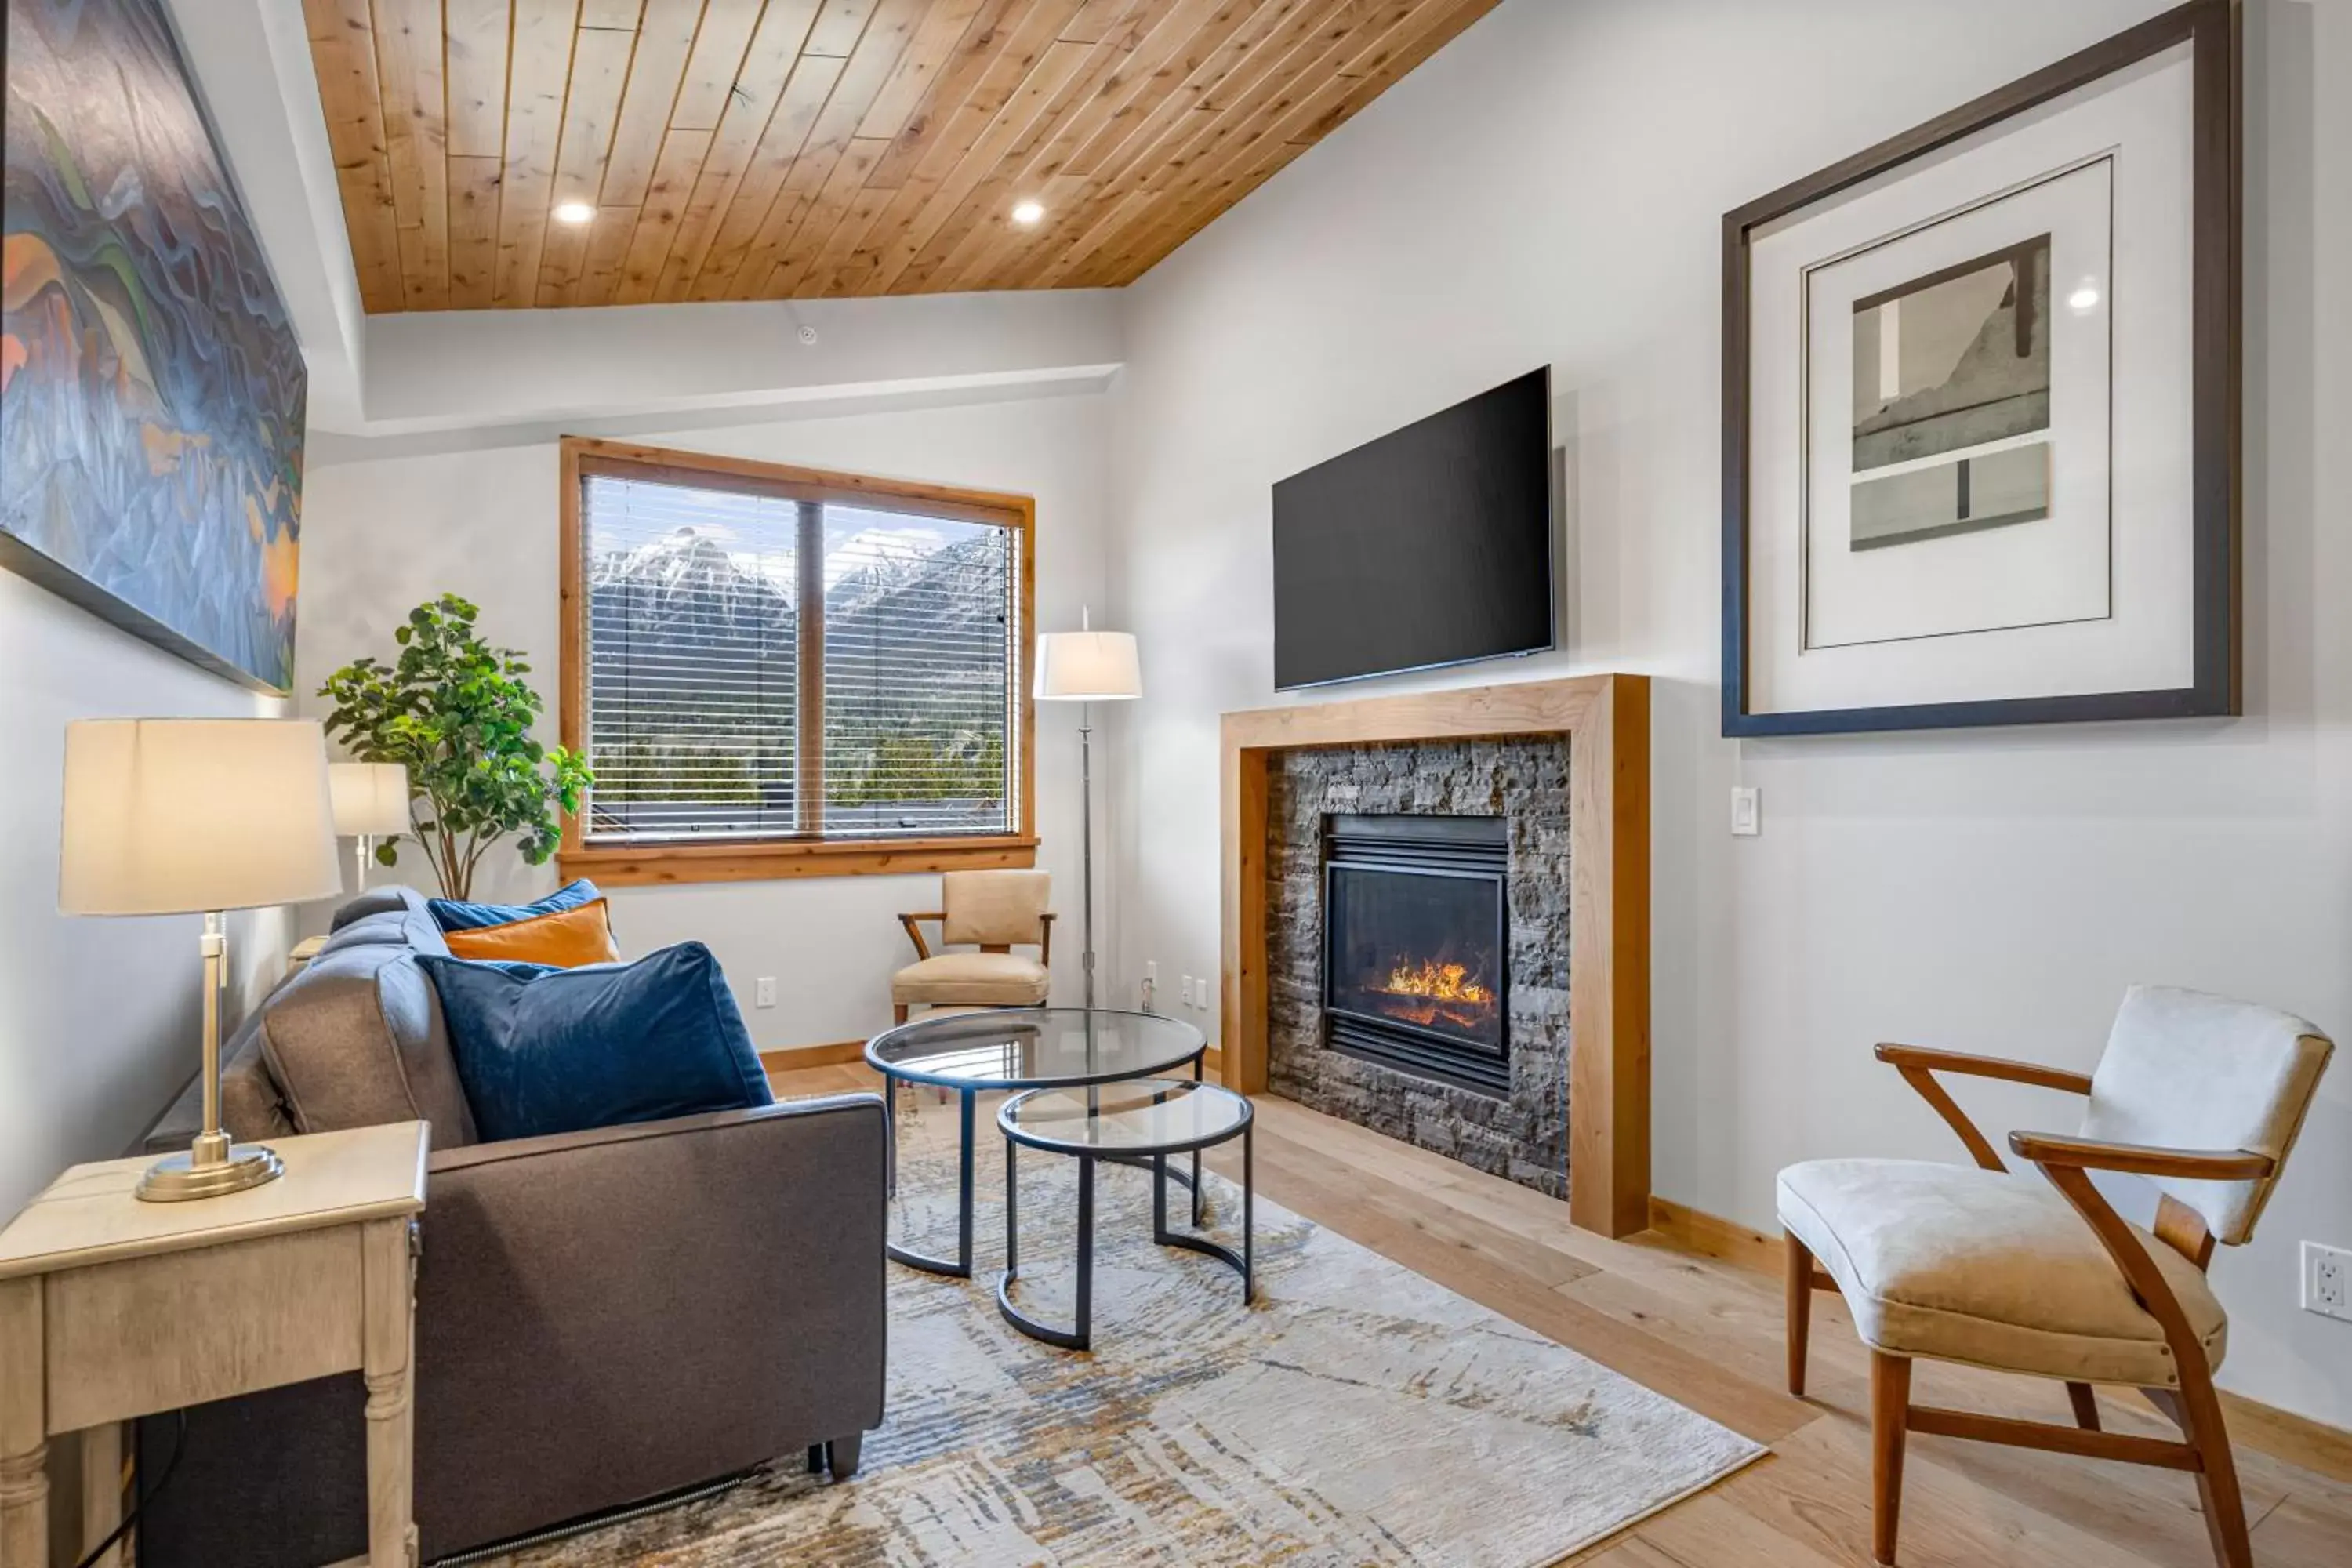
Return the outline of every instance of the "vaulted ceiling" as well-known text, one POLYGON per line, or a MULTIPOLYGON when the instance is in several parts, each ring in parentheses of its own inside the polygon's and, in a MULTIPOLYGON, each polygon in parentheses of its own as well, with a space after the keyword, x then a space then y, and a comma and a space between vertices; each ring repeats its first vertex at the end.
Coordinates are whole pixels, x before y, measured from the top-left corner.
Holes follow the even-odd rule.
POLYGON ((303 0, 362 297, 369 312, 1111 286, 1130 281, 1498 3, 1495 0, 303 0))

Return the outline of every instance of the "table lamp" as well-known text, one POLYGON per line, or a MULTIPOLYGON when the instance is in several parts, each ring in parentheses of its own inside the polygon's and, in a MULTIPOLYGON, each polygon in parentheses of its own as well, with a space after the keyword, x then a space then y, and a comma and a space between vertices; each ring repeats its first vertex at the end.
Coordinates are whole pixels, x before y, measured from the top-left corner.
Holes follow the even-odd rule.
POLYGON ((364 891, 372 837, 396 837, 411 830, 407 769, 403 763, 341 763, 329 766, 330 793, 336 836, 354 837, 355 893, 364 891))
POLYGON ((1084 951, 1083 959, 1084 1005, 1090 1011, 1095 1005, 1095 954, 1091 848, 1091 702, 1098 700, 1126 700, 1141 697, 1139 650, 1132 634, 1090 630, 1090 614, 1082 608, 1081 631, 1041 634, 1037 638, 1034 696, 1040 701, 1079 701, 1081 705, 1084 951))
POLYGON ((168 1156, 148 1171, 136 1191, 142 1200, 170 1201, 221 1195, 268 1182, 283 1169, 275 1152, 263 1146, 233 1144, 220 1129, 219 1030, 226 954, 221 911, 317 900, 340 893, 323 731, 316 720, 81 720, 66 730, 59 899, 62 912, 85 915, 204 914, 203 1128, 189 1152, 168 1156))

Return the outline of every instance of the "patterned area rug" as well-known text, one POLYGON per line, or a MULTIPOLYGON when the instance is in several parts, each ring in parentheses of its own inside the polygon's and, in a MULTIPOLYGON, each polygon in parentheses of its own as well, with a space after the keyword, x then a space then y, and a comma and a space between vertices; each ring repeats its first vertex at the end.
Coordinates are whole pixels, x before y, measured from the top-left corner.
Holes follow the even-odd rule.
MULTIPOLYGON (((1093 1353, 1062 1352, 1016 1333, 998 1317, 992 1294, 1003 1246, 1002 1146, 982 1100, 975 1280, 952 1281, 891 1265, 888 1420, 865 1439, 862 1470, 841 1486, 804 1474, 799 1454, 723 1495, 497 1561, 516 1568, 707 1568, 804 1563, 836 1568, 1542 1568, 1747 1464, 1763 1451, 1745 1438, 1264 1199, 1255 1204, 1259 1300, 1244 1310, 1237 1274, 1210 1258, 1151 1244, 1150 1173, 1110 1165, 1098 1173, 1093 1353)), ((1075 1163, 1024 1150, 1021 1168, 1024 1311, 1067 1322, 1075 1218, 1075 1163)), ((952 1107, 932 1106, 908 1131, 893 1226, 910 1246, 951 1256, 953 1231, 952 1107)), ((1209 1175, 1210 1234, 1238 1247, 1239 1187, 1209 1175)), ((1171 1220, 1182 1216, 1182 1189, 1171 1183, 1171 1220)))

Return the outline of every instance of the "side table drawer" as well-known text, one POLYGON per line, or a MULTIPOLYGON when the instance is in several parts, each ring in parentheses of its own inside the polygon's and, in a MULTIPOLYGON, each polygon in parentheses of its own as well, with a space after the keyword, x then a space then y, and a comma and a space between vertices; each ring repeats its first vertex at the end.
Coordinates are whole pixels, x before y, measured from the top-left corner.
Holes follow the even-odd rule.
POLYGON ((362 1364, 362 1279, 361 1230, 347 1226, 95 1265, 47 1277, 44 1312, 48 1382, 47 1431, 56 1434, 357 1368, 362 1364))

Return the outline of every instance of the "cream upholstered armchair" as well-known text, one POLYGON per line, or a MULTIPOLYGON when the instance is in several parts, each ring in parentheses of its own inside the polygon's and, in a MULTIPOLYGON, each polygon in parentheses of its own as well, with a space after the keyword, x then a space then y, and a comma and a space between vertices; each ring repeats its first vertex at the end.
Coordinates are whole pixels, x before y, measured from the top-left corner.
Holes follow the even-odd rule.
POLYGON ((895 1021, 906 1023, 912 1006, 1034 1006, 1048 1000, 1051 927, 1049 874, 1032 870, 950 872, 941 877, 942 910, 898 916, 917 952, 918 961, 896 973, 891 983, 895 1021), (979 951, 933 953, 922 931, 923 922, 940 923, 943 946, 969 945, 979 951), (1034 944, 1039 952, 1034 960, 1012 952, 1013 947, 1034 944))
POLYGON ((2204 1273, 2215 1246, 2248 1241, 2295 1139, 2333 1046, 2315 1026, 2290 1015, 2187 990, 2137 986, 2127 994, 2094 1074, 1896 1045, 1876 1047, 1956 1131, 1979 1168, 1904 1160, 1826 1160, 1790 1166, 1778 1179, 1778 1211, 1787 1242, 1788 1375, 1791 1394, 1803 1394, 1811 1291, 1838 1289, 1871 1353, 1875 1557, 1894 1563, 1906 1434, 1917 1431, 2188 1470, 2196 1477, 2217 1561, 2227 1568, 2252 1568, 2246 1520, 2212 1377, 2226 1347, 2227 1321, 2204 1273), (1911 1361, 1922 1356, 2065 1381, 2077 1426, 2009 1419, 1910 1404, 1911 1361), (1934 1076, 1939 1070, 2025 1083, 2087 1097, 2079 1135, 2012 1132, 2009 1147, 2048 1179, 2011 1173, 1934 1076), (2182 1431, 2179 1443, 2101 1431, 2092 1384, 2140 1386, 2182 1431), (2151 1231, 2123 1220, 2090 1180, 2095 1170, 2148 1177, 2160 1195, 2151 1231))

